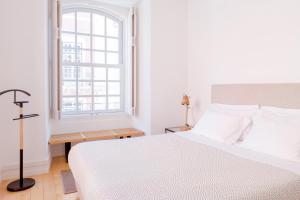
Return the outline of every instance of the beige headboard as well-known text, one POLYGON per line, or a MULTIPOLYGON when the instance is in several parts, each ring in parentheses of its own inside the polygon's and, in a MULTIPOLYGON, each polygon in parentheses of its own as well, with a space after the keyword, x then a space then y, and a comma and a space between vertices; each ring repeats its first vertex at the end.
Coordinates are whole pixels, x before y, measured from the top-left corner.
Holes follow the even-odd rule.
POLYGON ((214 85, 212 87, 212 103, 217 103, 237 105, 245 105, 258 104, 264 106, 274 106, 286 108, 300 108, 300 83, 290 83, 286 84, 236 84, 214 85))

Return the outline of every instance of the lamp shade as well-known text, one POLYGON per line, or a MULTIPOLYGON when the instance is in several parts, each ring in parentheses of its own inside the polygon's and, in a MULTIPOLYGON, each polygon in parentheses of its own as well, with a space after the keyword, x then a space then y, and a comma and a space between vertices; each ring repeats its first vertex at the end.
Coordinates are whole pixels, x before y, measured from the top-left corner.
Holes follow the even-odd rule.
POLYGON ((184 95, 182 101, 182 103, 180 104, 185 105, 190 105, 189 97, 186 95, 184 95))

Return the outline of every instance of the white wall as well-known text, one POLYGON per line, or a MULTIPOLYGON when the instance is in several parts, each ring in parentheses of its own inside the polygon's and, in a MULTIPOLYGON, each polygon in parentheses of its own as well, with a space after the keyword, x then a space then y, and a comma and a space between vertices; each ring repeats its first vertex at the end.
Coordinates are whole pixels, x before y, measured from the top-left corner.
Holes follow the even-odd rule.
POLYGON ((165 127, 184 125, 184 108, 181 104, 182 95, 187 92, 187 34, 187 0, 151 0, 151 7, 151 113, 151 121, 152 133, 157 134, 163 132, 165 127))
POLYGON ((210 99, 210 88, 211 84, 230 83, 251 83, 300 82, 300 61, 299 57, 300 47, 300 41, 299 37, 300 33, 299 19, 300 1, 290 0, 283 1, 279 0, 264 0, 258 1, 248 0, 244 1, 234 0, 227 1, 221 0, 189 0, 188 12, 189 32, 189 59, 188 57, 189 66, 188 81, 189 93, 192 97, 194 116, 195 122, 209 103, 210 99))
POLYGON ((187 90, 187 0, 150 0, 143 0, 139 2, 137 9, 138 13, 138 95, 138 101, 136 126, 144 126, 146 131, 152 134, 160 134, 164 132, 164 128, 172 126, 184 125, 184 107, 180 105, 182 96, 187 90))
POLYGON ((151 134, 151 0, 143 0, 138 3, 136 7, 137 21, 136 25, 137 27, 137 42, 136 40, 137 48, 137 96, 136 115, 133 121, 135 127, 144 131, 147 135, 151 134))
POLYGON ((126 114, 120 114, 116 115, 108 115, 96 117, 87 117, 89 116, 81 117, 71 117, 69 118, 67 117, 60 120, 51 120, 51 126, 52 124, 51 133, 54 134, 58 134, 76 132, 90 131, 97 130, 101 130, 117 128, 125 128, 132 127, 132 121, 130 116, 126 114))
MULTIPOLYGON (((49 136, 48 127, 47 72, 47 0, 30 0, 26 1, 10 0, 1 1, 0 14, 0 22, 1 26, 0 37, 0 66, 1 70, 0 79, 0 91, 15 88, 23 89, 31 93, 32 97, 28 98, 20 95, 21 100, 29 100, 31 104, 25 105, 25 114, 38 113, 40 117, 33 119, 29 119, 25 121, 25 148, 24 157, 25 167, 35 163, 39 163, 43 169, 35 169, 40 171, 47 170, 48 158, 48 154, 47 137, 49 136)), ((17 175, 17 169, 13 170, 19 163, 19 147, 18 122, 11 121, 18 116, 18 108, 12 104, 13 98, 12 94, 0 97, 0 108, 1 112, 0 119, 0 153, 1 151, 0 163, 2 166, 3 177, 12 176, 17 175)), ((34 167, 29 171, 34 174, 34 167)), ((29 173, 25 168, 25 175, 29 173)))
POLYGON ((96 2, 106 3, 108 4, 120 6, 125 6, 129 7, 133 5, 135 5, 135 2, 136 4, 138 0, 93 0, 96 2))

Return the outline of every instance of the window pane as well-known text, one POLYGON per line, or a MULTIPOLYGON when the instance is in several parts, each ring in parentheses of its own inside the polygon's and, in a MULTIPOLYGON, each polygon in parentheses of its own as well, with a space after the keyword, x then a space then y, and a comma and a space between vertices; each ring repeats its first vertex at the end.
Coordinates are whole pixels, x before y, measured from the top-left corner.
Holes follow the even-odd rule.
POLYGON ((106 80, 106 69, 104 68, 95 67, 94 70, 94 80, 106 80))
POLYGON ((76 82, 70 81, 64 81, 63 84, 63 96, 75 96, 76 94, 76 82))
POLYGON ((91 80, 92 78, 92 68, 90 67, 79 67, 78 77, 79 75, 79 80, 91 80))
POLYGON ((94 100, 94 109, 98 111, 101 110, 106 110, 106 98, 104 97, 95 97, 94 100))
POLYGON ((79 89, 78 90, 79 95, 92 95, 92 83, 90 82, 79 82, 78 85, 79 89))
POLYGON ((107 64, 115 65, 119 64, 119 57, 118 53, 107 53, 107 64))
POLYGON ((107 22, 106 26, 107 30, 106 29, 107 35, 107 36, 118 37, 119 35, 119 24, 116 22, 108 18, 107 17, 106 24, 107 22))
POLYGON ((62 44, 63 48, 75 48, 75 34, 62 33, 62 44))
POLYGON ((105 17, 97 14, 93 14, 93 34, 100 35, 104 35, 105 29, 105 22, 104 24, 105 17))
POLYGON ((76 32, 75 31, 75 13, 66 13, 68 14, 63 14, 62 19, 62 31, 76 32))
POLYGON ((120 69, 118 68, 109 68, 108 71, 108 80, 111 80, 116 81, 120 80, 120 69))
POLYGON ((77 15, 77 32, 82 33, 90 33, 90 28, 91 30, 90 23, 91 14, 86 12, 78 12, 77 15))
POLYGON ((76 52, 75 54, 75 49, 63 49, 63 62, 75 62, 75 58, 76 52))
POLYGON ((120 95, 120 83, 118 82, 109 82, 108 85, 108 94, 111 95, 120 95))
POLYGON ((91 62, 90 51, 84 50, 82 50, 78 49, 77 52, 77 58, 78 62, 83 63, 89 63, 91 62))
POLYGON ((120 40, 116 39, 107 38, 107 51, 119 51, 119 41, 120 40))
POLYGON ((83 112, 86 111, 91 111, 92 109, 92 98, 90 97, 81 97, 79 98, 78 99, 78 110, 83 112))
POLYGON ((106 95, 106 83, 104 82, 94 82, 94 95, 106 95))
POLYGON ((76 79, 76 67, 74 66, 63 66, 63 79, 66 80, 72 80, 76 79))
POLYGON ((109 110, 113 110, 120 109, 121 108, 120 103, 120 97, 108 97, 108 108, 109 110))
POLYGON ((105 39, 102 37, 93 37, 93 49, 98 50, 105 50, 105 39))
POLYGON ((105 64, 105 53, 103 52, 95 52, 94 50, 93 55, 93 63, 100 64, 105 64))
POLYGON ((76 111, 77 107, 76 109, 76 98, 66 98, 64 97, 62 101, 62 104, 63 112, 72 112, 76 111))
POLYGON ((77 47, 79 48, 90 49, 90 36, 81 35, 77 35, 77 47))
POLYGON ((89 112, 98 111, 103 112, 109 110, 116 111, 120 110, 123 104, 121 96, 123 92, 124 87, 121 83, 122 76, 123 74, 119 65, 123 62, 122 45, 122 24, 118 21, 94 12, 93 10, 78 10, 62 15, 62 60, 63 64, 61 77, 62 75, 62 112, 72 112, 81 114, 77 112, 89 112))

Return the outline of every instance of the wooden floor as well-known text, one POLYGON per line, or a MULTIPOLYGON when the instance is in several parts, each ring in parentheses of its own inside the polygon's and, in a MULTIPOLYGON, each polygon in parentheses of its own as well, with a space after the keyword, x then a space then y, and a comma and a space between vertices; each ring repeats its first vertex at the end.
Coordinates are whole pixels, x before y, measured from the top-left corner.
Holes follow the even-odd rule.
POLYGON ((15 193, 7 192, 6 187, 9 181, 2 181, 0 188, 0 200, 79 200, 76 193, 65 195, 63 193, 63 188, 61 179, 60 175, 60 171, 63 170, 69 169, 69 168, 64 159, 64 157, 57 157, 52 160, 52 165, 49 173, 32 177, 36 180, 36 185, 32 188, 26 191, 15 193))

